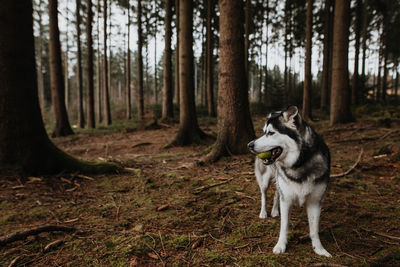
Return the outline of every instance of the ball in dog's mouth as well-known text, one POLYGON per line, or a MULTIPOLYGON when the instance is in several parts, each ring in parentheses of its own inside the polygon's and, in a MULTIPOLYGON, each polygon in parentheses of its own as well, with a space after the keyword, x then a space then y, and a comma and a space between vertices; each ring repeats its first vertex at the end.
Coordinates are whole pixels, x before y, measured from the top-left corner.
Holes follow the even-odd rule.
POLYGON ((268 151, 257 154, 257 155, 263 162, 263 164, 268 165, 269 165, 275 162, 277 158, 281 155, 282 151, 282 149, 281 147, 277 147, 273 149, 268 151))

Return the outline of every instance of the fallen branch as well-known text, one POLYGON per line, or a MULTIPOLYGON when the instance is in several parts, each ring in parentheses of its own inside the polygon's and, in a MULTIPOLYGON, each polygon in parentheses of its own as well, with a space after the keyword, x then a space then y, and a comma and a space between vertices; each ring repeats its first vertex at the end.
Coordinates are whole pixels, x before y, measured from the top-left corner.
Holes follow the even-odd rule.
POLYGON ((59 231, 66 232, 71 232, 76 230, 76 228, 63 226, 53 225, 44 225, 46 226, 42 226, 10 234, 0 237, 0 246, 3 246, 9 243, 24 239, 28 236, 40 234, 40 233, 45 232, 59 231))
POLYGON ((394 130, 387 132, 387 133, 379 138, 381 140, 382 140, 386 138, 392 134, 395 133, 400 132, 400 130, 394 130))
POLYGON ((131 148, 134 148, 144 146, 150 145, 153 143, 147 142, 142 142, 144 143, 139 143, 132 146, 131 148))
POLYGON ((345 176, 351 172, 351 171, 355 169, 355 168, 360 162, 364 151, 362 147, 361 150, 357 160, 347 171, 340 173, 336 174, 332 174, 331 173, 330 178, 336 178, 345 176))
POLYGON ((363 230, 367 232, 370 232, 375 234, 379 236, 385 237, 393 240, 400 241, 400 237, 388 235, 384 233, 378 232, 373 231, 365 228, 360 228, 363 230))
POLYGON ((204 191, 214 187, 222 185, 227 183, 233 180, 233 178, 231 178, 227 180, 222 182, 216 183, 211 185, 205 186, 200 187, 194 190, 194 194, 197 194, 204 191))

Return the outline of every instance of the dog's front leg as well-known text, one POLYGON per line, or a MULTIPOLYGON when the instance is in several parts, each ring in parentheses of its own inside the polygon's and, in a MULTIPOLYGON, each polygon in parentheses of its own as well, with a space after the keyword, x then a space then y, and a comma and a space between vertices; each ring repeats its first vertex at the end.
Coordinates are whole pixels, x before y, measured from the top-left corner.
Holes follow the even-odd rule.
POLYGON ((310 201, 308 202, 307 203, 307 214, 309 223, 310 233, 310 237, 312 242, 312 246, 315 253, 322 256, 331 257, 331 254, 325 250, 325 249, 322 245, 319 236, 319 225, 321 206, 319 201, 310 201))
POLYGON ((276 254, 280 254, 285 252, 287 243, 287 239, 289 224, 289 216, 291 204, 291 200, 287 199, 285 199, 281 194, 280 196, 280 208, 281 218, 280 233, 279 238, 277 243, 273 249, 273 253, 276 254))
POLYGON ((266 192, 267 194, 267 187, 260 185, 261 197, 261 208, 260 212, 259 217, 260 218, 262 219, 267 218, 266 204, 267 198, 266 192))

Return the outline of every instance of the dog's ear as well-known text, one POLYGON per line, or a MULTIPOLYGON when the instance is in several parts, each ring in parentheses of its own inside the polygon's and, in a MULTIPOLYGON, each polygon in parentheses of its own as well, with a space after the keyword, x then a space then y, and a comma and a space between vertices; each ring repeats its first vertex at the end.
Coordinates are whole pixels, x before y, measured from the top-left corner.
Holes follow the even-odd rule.
POLYGON ((296 125, 298 121, 300 116, 298 110, 299 109, 295 106, 290 106, 283 114, 284 117, 286 122, 289 123, 287 124, 293 128, 296 128, 296 125))
POLYGON ((288 121, 293 120, 298 114, 298 108, 295 106, 292 106, 288 107, 286 111, 284 113, 285 119, 288 121))

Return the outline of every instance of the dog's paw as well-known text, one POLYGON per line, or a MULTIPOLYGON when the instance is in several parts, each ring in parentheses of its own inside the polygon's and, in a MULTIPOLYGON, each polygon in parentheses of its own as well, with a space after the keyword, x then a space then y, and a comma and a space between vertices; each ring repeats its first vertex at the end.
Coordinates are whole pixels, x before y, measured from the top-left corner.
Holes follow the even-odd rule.
POLYGON ((261 211, 259 215, 259 218, 263 219, 267 218, 267 212, 265 211, 261 211))
POLYGON ((322 247, 319 248, 313 247, 315 253, 321 256, 329 257, 333 257, 332 256, 327 250, 322 247))
POLYGON ((278 217, 279 215, 279 211, 276 209, 275 209, 271 211, 271 217, 278 217))
POLYGON ((284 253, 286 249, 286 245, 284 244, 277 243, 273 249, 273 253, 276 254, 280 254, 284 253))

